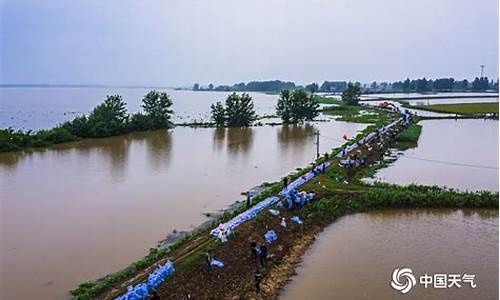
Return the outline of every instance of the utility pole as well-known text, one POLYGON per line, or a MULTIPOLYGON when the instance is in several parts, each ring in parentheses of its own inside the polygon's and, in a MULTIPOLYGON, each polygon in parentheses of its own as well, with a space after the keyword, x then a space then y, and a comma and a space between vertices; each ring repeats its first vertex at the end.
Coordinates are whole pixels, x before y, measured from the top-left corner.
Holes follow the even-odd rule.
POLYGON ((483 78, 484 70, 485 65, 483 64, 480 65, 481 70, 480 74, 480 78, 483 78))
POLYGON ((320 133, 319 130, 315 133, 316 137, 316 159, 319 159, 320 156, 319 151, 319 137, 320 133))

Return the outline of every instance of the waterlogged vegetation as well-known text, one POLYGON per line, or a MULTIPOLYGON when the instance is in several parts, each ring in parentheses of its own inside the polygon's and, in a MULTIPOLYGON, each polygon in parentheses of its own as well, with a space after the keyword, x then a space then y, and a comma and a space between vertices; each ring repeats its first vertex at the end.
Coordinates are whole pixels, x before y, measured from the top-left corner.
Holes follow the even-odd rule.
POLYGON ((66 122, 52 129, 34 132, 30 130, 26 131, 9 129, 0 129, 0 152, 14 151, 27 148, 48 146, 55 144, 74 141, 85 138, 106 137, 137 131, 171 128, 172 124, 170 120, 172 112, 171 108, 172 102, 169 96, 165 93, 155 91, 151 91, 142 98, 142 106, 143 112, 138 112, 134 114, 129 114, 126 108, 126 104, 120 95, 108 95, 104 102, 95 107, 88 116, 84 115, 77 117, 71 121, 66 122))
POLYGON ((444 113, 451 113, 465 115, 488 114, 493 113, 498 114, 499 110, 499 106, 498 102, 490 102, 488 103, 468 103, 446 104, 418 105, 413 105, 413 106, 406 104, 403 106, 405 107, 428 111, 444 113))
POLYGON ((280 95, 276 107, 276 114, 281 118, 284 123, 300 123, 306 121, 311 121, 319 115, 319 103, 317 98, 313 94, 309 95, 303 90, 297 90, 293 91, 285 90, 280 93, 280 95))
POLYGON ((230 127, 239 127, 250 126, 257 117, 254 108, 252 97, 246 93, 240 95, 233 93, 226 98, 224 105, 220 102, 211 105, 211 117, 217 126, 221 127, 225 126, 230 127))

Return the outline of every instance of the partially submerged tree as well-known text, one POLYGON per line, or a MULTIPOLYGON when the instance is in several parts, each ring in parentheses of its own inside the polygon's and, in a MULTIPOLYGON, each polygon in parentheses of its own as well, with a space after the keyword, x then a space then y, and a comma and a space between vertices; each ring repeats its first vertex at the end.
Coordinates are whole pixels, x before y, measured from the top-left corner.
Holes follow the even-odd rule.
POLYGON ((354 84, 350 83, 348 83, 347 87, 342 93, 342 101, 349 105, 358 105, 359 101, 359 96, 360 98, 361 92, 360 87, 354 84))
POLYGON ((128 120, 128 115, 125 103, 120 95, 108 95, 105 101, 94 108, 87 119, 89 131, 89 136, 96 137, 101 137, 117 135, 125 132, 125 126, 128 120))
POLYGON ((314 95, 309 95, 303 90, 296 90, 291 92, 287 90, 283 90, 280 94, 276 107, 276 111, 277 115, 281 118, 284 123, 295 123, 312 120, 319 115, 319 103, 317 99, 314 95))
POLYGON ((171 109, 172 104, 173 104, 169 96, 164 92, 160 92, 153 90, 148 93, 144 96, 143 100, 142 108, 144 109, 146 116, 148 116, 154 129, 167 128, 172 126, 170 119, 173 112, 171 109))
POLYGON ((226 98, 225 103, 225 107, 219 102, 211 105, 212 114, 211 118, 218 126, 239 127, 245 126, 249 126, 256 118, 253 101, 250 95, 244 93, 240 95, 233 93, 226 98))
POLYGON ((211 116, 212 120, 216 123, 216 126, 221 127, 225 126, 226 118, 225 108, 224 107, 220 101, 216 102, 216 103, 211 105, 211 116))

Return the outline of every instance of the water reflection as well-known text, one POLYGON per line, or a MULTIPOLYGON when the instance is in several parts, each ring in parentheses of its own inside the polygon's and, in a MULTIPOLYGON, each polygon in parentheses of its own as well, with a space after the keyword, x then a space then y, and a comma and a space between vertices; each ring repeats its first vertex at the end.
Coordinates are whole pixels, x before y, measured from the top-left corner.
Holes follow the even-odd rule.
POLYGON ((288 124, 280 127, 277 134, 280 150, 284 151, 288 151, 292 149, 297 152, 302 152, 310 144, 314 142, 314 135, 315 129, 313 125, 309 124, 298 125, 296 124, 288 124))
POLYGON ((99 168, 105 165, 109 172, 111 178, 116 181, 123 180, 126 175, 131 148, 134 143, 144 143, 147 149, 146 153, 150 165, 153 170, 157 170, 167 168, 170 161, 172 144, 172 133, 165 130, 144 132, 130 134, 107 138, 97 139, 87 139, 82 141, 57 145, 50 148, 45 148, 23 151, 4 153, 0 153, 0 167, 9 172, 13 172, 19 163, 33 161, 48 159, 56 161, 73 160, 77 160, 79 164, 90 168, 94 166, 86 164, 98 160, 99 168))
POLYGON ((226 148, 227 148, 227 153, 233 156, 236 156, 240 154, 243 155, 247 154, 251 149, 253 144, 254 136, 254 128, 250 127, 243 127, 239 128, 219 128, 213 129, 213 143, 212 147, 214 151, 219 152, 226 148))
POLYGON ((141 133, 140 139, 144 140, 147 149, 146 153, 148 157, 149 164, 151 168, 156 171, 163 169, 167 169, 172 155, 172 140, 173 132, 166 130, 160 130, 149 133, 141 133))

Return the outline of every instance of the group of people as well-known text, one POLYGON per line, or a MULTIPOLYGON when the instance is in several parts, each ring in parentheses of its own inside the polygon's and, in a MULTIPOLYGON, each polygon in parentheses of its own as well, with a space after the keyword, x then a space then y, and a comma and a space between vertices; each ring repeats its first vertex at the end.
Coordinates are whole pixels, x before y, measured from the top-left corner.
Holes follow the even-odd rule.
POLYGON ((314 198, 314 194, 312 193, 308 193, 304 191, 299 192, 294 189, 293 189, 287 193, 284 197, 284 199, 287 205, 287 208, 290 210, 294 208, 300 208, 302 207, 309 202, 314 198))

